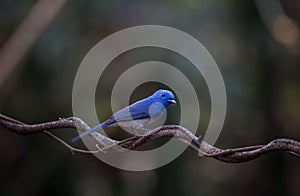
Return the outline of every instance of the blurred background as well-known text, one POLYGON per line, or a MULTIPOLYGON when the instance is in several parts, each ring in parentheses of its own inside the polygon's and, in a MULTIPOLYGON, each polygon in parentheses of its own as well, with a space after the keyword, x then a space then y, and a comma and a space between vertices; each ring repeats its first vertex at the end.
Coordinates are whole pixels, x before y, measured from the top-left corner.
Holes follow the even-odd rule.
MULTIPOLYGON (((28 123, 37 123, 72 116, 72 87, 77 68, 88 51, 99 41, 112 33, 132 26, 149 24, 170 26, 188 33, 199 40, 208 50, 216 61, 223 76, 226 88, 228 109, 222 133, 215 145, 222 148, 238 147, 266 143, 272 139, 282 137, 300 140, 299 120, 300 112, 300 1, 290 0, 265 0, 249 1, 227 0, 205 0, 125 1, 117 0, 113 1, 49 0, 34 1, 30 0, 2 0, 0 4, 0 112, 4 114, 28 123)), ((283 153, 271 153, 249 162, 237 164, 228 164, 209 158, 198 157, 194 151, 188 149, 174 161, 165 166, 155 170, 140 172, 123 171, 110 166, 90 155, 72 154, 56 142, 44 135, 40 134, 25 137, 11 133, 1 126, 0 131, 0 195, 143 195, 300 195, 300 177, 299 158, 283 153)), ((170 51, 157 48, 142 48, 129 51, 117 57, 105 71, 99 82, 96 100, 99 119, 103 120, 111 115, 110 100, 112 86, 123 71, 137 63, 152 60, 167 62, 181 69, 195 85, 200 100, 201 116, 198 134, 205 134, 210 115, 210 98, 205 82, 193 68, 189 61, 170 51)), ((158 83, 147 83, 138 87, 132 95, 132 102, 148 95, 153 91, 164 86, 158 83)), ((180 116, 177 112, 181 105, 170 109, 166 123, 177 124, 180 116)), ((74 130, 64 129, 52 131, 67 141, 78 133, 74 130)), ((107 130, 112 138, 116 138, 125 136, 120 128, 107 130)), ((159 143, 148 146, 152 148, 159 143)), ((77 146, 84 147, 81 142, 77 146)))

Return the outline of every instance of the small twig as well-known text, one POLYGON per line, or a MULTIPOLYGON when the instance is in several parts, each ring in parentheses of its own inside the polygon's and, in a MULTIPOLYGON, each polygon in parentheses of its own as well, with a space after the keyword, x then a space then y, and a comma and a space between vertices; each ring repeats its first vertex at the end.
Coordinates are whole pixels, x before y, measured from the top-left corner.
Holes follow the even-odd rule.
POLYGON ((95 154, 101 152, 100 150, 96 150, 92 151, 80 149, 79 148, 75 148, 70 145, 55 135, 48 131, 44 131, 42 132, 49 136, 61 143, 63 146, 67 148, 74 154, 75 152, 79 153, 88 154, 95 154))

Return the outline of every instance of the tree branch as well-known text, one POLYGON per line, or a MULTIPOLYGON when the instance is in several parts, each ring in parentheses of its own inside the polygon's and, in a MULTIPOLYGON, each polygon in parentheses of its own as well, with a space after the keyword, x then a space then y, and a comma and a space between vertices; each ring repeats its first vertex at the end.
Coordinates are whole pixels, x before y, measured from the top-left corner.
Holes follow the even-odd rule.
POLYGON ((98 150, 90 151, 73 147, 62 139, 48 131, 51 129, 68 128, 76 129, 83 131, 90 129, 90 127, 83 121, 79 118, 76 117, 62 118, 56 121, 47 122, 43 123, 30 125, 6 116, 0 113, 0 123, 10 131, 22 135, 28 135, 40 133, 44 133, 58 142, 73 153, 82 153, 87 154, 104 153, 108 150, 112 150, 123 151, 130 148, 132 150, 144 144, 158 139, 164 137, 173 137, 185 143, 201 155, 214 158, 220 161, 231 163, 236 163, 250 161, 264 154, 275 151, 283 151, 296 156, 300 158, 300 142, 292 139, 276 139, 264 145, 246 146, 248 147, 226 149, 224 150, 211 145, 202 140, 202 138, 195 135, 185 128, 177 125, 165 125, 152 130, 146 136, 135 136, 119 141, 107 137, 97 132, 91 134, 92 138, 96 141, 98 150))

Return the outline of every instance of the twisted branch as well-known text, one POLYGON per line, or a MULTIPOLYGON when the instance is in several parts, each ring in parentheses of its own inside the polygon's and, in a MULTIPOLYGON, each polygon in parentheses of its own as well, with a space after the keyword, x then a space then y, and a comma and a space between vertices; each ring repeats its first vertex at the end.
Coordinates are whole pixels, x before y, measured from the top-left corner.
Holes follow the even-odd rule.
POLYGON ((17 134, 26 135, 41 133, 45 134, 58 142, 73 153, 82 153, 87 154, 104 153, 108 150, 116 150, 121 151, 125 149, 135 149, 144 144, 158 139, 164 137, 173 137, 187 144, 191 148, 195 150, 199 155, 203 155, 208 157, 212 157, 220 161, 231 163, 236 163, 250 161, 264 154, 275 151, 283 151, 296 156, 300 158, 300 142, 292 139, 276 139, 264 145, 259 145, 243 147, 239 148, 223 149, 218 148, 209 144, 185 128, 177 125, 165 125, 152 130, 146 136, 134 136, 124 140, 118 141, 107 137, 97 132, 91 134, 92 138, 97 142, 97 150, 90 151, 73 147, 62 139, 48 131, 51 129, 68 128, 76 129, 83 131, 90 129, 90 127, 83 121, 79 118, 75 117, 64 118, 54 121, 30 125, 6 116, 0 113, 0 123, 10 131, 17 134))

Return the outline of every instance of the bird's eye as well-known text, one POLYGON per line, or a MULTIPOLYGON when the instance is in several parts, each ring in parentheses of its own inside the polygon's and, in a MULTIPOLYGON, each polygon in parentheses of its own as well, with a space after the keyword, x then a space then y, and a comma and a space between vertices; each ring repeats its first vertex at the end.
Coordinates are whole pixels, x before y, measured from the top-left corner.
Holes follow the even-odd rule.
POLYGON ((165 94, 163 92, 162 97, 165 97, 165 94))

